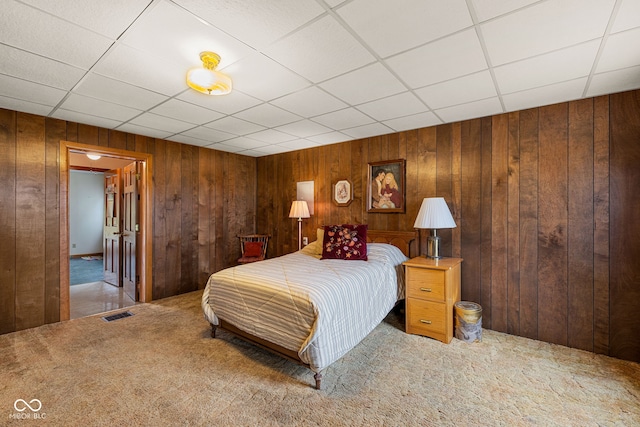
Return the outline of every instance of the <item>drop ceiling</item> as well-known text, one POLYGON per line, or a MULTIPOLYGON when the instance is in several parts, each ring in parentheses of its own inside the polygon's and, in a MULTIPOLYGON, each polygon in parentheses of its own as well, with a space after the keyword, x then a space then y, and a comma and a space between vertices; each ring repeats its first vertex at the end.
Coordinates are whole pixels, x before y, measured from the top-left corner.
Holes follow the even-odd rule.
POLYGON ((335 143, 640 88, 640 0, 152 0, 21 0, 3 0, 0 22, 0 107, 255 157, 335 143), (233 79, 233 93, 223 96, 206 96, 186 87, 186 70, 200 65, 199 52, 209 49, 223 57, 219 68, 233 79))

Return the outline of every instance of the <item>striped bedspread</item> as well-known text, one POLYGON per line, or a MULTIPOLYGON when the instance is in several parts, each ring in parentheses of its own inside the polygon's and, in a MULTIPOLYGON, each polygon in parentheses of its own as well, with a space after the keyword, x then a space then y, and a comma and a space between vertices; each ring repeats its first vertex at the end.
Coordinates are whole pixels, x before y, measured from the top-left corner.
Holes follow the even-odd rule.
POLYGON ((202 306, 206 319, 215 326, 220 318, 245 331, 298 353, 300 359, 314 371, 319 372, 344 355, 365 337, 382 321, 398 300, 404 298, 404 277, 402 263, 408 259, 401 251, 392 245, 378 243, 368 243, 368 261, 320 260, 301 251, 260 262, 225 269, 210 276, 202 297, 202 306))

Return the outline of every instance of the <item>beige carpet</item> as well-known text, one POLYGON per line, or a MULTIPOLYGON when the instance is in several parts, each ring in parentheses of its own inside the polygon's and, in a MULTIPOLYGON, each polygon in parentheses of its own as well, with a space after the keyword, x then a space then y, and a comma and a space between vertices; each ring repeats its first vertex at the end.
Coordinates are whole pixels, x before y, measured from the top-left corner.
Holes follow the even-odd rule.
POLYGON ((57 426, 126 425, 170 426, 189 425, 229 426, 459 426, 640 426, 640 365, 584 352, 485 330, 482 343, 468 344, 455 339, 449 345, 403 332, 397 315, 391 314, 363 342, 325 372, 323 391, 315 391, 311 371, 221 333, 220 339, 211 339, 199 305, 200 291, 128 308, 135 315, 108 323, 95 316, 0 336, 0 425, 53 425, 57 426))

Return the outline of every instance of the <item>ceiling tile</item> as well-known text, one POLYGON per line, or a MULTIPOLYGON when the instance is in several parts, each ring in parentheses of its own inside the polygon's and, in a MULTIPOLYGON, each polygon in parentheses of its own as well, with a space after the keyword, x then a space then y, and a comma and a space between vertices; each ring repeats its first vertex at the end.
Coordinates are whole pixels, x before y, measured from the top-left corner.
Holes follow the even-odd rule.
POLYGON ((48 106, 32 102, 8 97, 0 95, 0 108, 23 112, 27 112, 33 114, 37 114, 42 116, 46 116, 52 111, 52 106, 48 106))
POLYGON ((357 106, 357 109, 363 112, 376 120, 381 121, 388 120, 394 118, 426 112, 429 109, 414 95, 410 91, 374 101, 357 106))
POLYGON ((352 29, 353 28, 374 51, 383 58, 415 47, 468 27, 473 25, 465 0, 449 0, 445 2, 438 0, 395 0, 391 7, 403 13, 396 13, 390 10, 389 0, 354 0, 336 11, 352 29))
POLYGON ((537 3, 530 7, 485 23, 481 25, 481 29, 492 65, 496 66, 570 46, 600 37, 605 33, 615 0, 550 0, 537 3))
POLYGON ((4 1, 0 18, 0 38, 3 44, 12 46, 77 67, 88 70, 100 57, 113 41, 108 38, 23 4, 13 1, 4 1), (24 31, 25 27, 29 31, 24 31))
POLYGON ((374 57, 348 32, 331 16, 326 16, 275 43, 265 50, 265 54, 304 77, 314 82, 320 82, 355 69, 374 61, 374 57))
POLYGON ((506 111, 513 111, 530 108, 537 106, 549 105, 570 100, 580 99, 587 83, 587 78, 582 78, 570 81, 528 90, 502 96, 506 111))
POLYGON ((77 84, 87 71, 34 54, 8 46, 0 44, 0 74, 4 74, 26 80, 62 89, 69 90, 77 84))
POLYGON ((405 91, 406 87, 388 70, 380 63, 373 64, 321 83, 319 86, 336 97, 352 105, 355 105, 384 97, 405 91))
POLYGON ((470 102, 497 96, 496 89, 489 71, 483 71, 474 74, 449 81, 429 86, 416 90, 415 92, 431 109, 437 109, 470 102))
POLYGON ((276 62, 259 53, 255 53, 225 68, 224 72, 233 78, 233 89, 247 93, 264 101, 266 101, 289 94, 298 90, 309 86, 310 82, 294 73, 276 62))
POLYGON ((96 0, 91 1, 79 0, 52 1, 48 0, 20 0, 26 3, 78 25, 113 39, 118 38, 149 4, 149 0, 109 0, 108 2, 96 0))
POLYGON ((197 16, 252 47, 260 49, 279 39, 309 21, 324 13, 324 9, 314 0, 287 0, 269 1, 239 0, 217 0, 213 2, 206 0, 173 0, 178 4, 192 11, 197 16))
POLYGON ((277 154, 285 152, 292 151, 292 150, 285 147, 281 145, 270 145, 262 147, 250 150, 242 151, 241 150, 240 154, 250 156, 259 157, 267 155, 277 154))
POLYGON ((235 117, 242 119, 268 127, 274 127, 300 120, 301 117, 269 104, 262 104, 235 114, 235 117))
POLYGON ((139 116, 131 120, 130 123, 141 126, 157 129, 168 132, 171 134, 179 133, 195 127, 194 124, 166 117, 151 113, 144 113, 139 116))
POLYGON ((484 117, 504 112, 498 98, 490 98, 469 103, 436 110, 435 113, 447 123, 455 122, 480 117, 484 117))
POLYGON ((199 106, 175 99, 171 99, 159 105, 151 110, 152 113, 194 124, 204 124, 223 117, 223 114, 199 106))
POLYGON ((228 152, 235 153, 246 151, 244 148, 239 147, 225 144, 226 143, 216 143, 214 144, 208 145, 207 147, 215 150, 228 152))
POLYGON ((241 136, 251 133, 257 132, 265 129, 265 127, 260 125, 236 118, 237 117, 228 116, 207 124, 204 126, 214 129, 236 135, 241 136))
POLYGON ((60 106, 60 108, 82 113, 90 111, 92 115, 122 122, 126 121, 142 113, 142 111, 126 107, 89 97, 72 93, 64 100, 60 106))
POLYGON ((182 70, 181 76, 182 80, 190 67, 200 67, 202 63, 199 56, 202 51, 213 51, 221 56, 219 70, 254 52, 251 48, 220 30, 208 24, 179 6, 167 1, 161 1, 156 4, 130 27, 122 38, 122 42, 157 58, 165 58, 180 66, 182 70))
POLYGON ((640 66, 638 66, 594 75, 590 83, 586 96, 591 97, 612 93, 625 91, 635 89, 640 87, 640 66))
POLYGON ((211 144, 211 141, 204 140, 185 135, 186 134, 176 134, 178 135, 173 135, 167 139, 174 142, 178 142, 191 145, 203 147, 211 144))
POLYGON ((277 129, 288 134, 303 138, 314 135, 330 132, 333 130, 318 123, 306 119, 278 127, 277 129))
POLYGON ((388 134, 394 132, 392 129, 378 122, 366 125, 343 130, 342 132, 356 139, 388 134))
POLYGON ((148 52, 144 52, 123 44, 119 44, 108 53, 92 70, 96 73, 165 95, 172 96, 187 89, 185 68, 181 66, 154 56, 148 52))
POLYGON ((600 45, 599 39, 590 42, 505 65, 495 68, 495 75, 501 94, 505 94, 533 88, 586 76, 590 73, 600 45))
POLYGON ((508 13, 539 1, 540 0, 471 0, 479 22, 482 22, 489 19, 508 13))
POLYGON ((168 97, 157 93, 94 73, 89 73, 72 92, 121 105, 126 106, 140 110, 146 110, 168 99, 168 97))
POLYGON ((612 33, 623 31, 640 26, 640 1, 636 0, 623 0, 617 14, 611 30, 612 33))
POLYGON ((183 132, 181 134, 191 137, 215 143, 232 139, 237 136, 231 134, 213 129, 204 126, 200 126, 183 132))
MULTIPOLYGON (((81 112, 73 111, 62 109, 58 109, 50 116, 54 118, 78 123, 110 129, 116 128, 122 122, 114 120, 83 113, 81 112)), ((152 129, 145 129, 150 133, 155 131, 152 129)), ((135 132, 139 134, 146 135, 140 132, 135 132)))
POLYGON ((322 145, 337 143, 352 140, 353 138, 343 133, 335 131, 336 132, 331 132, 324 134, 317 135, 308 137, 307 139, 322 145))
POLYGON ((387 126, 399 132, 402 131, 427 127, 444 123, 433 113, 429 112, 417 114, 384 121, 383 123, 387 126))
POLYGON ((311 117, 342 109, 348 106, 345 103, 315 86, 308 88, 272 101, 270 103, 284 109, 306 117, 311 117))
POLYGON ((295 136, 290 135, 273 129, 268 129, 261 131, 247 135, 248 138, 250 138, 267 143, 273 144, 288 141, 295 139, 295 136))
POLYGON ((632 30, 627 31, 611 35, 607 39, 602 53, 598 62, 596 72, 604 72, 622 68, 630 67, 640 65, 640 27, 632 30))
POLYGON ((223 144, 243 149, 253 149, 267 145, 269 145, 262 141, 260 141, 246 137, 238 137, 225 141, 223 144))
POLYGON ((321 144, 305 139, 297 139, 295 140, 281 143, 276 145, 292 150, 297 150, 317 147, 321 144))
POLYGON ((40 104, 54 106, 60 102, 66 94, 65 91, 12 77, 0 74, 0 95, 16 99, 35 100, 40 104))
POLYGON ((157 129, 153 129, 135 124, 129 122, 117 127, 117 130, 155 138, 163 139, 169 137, 174 133, 157 129))
POLYGON ((232 114, 252 107, 262 103, 257 99, 244 94, 238 91, 233 91, 229 94, 221 96, 211 96, 190 89, 186 90, 176 97, 178 99, 226 114, 232 114))
POLYGON ((487 65, 481 45, 474 30, 467 30, 385 60, 402 80, 412 88, 416 88, 452 79, 486 69, 487 65))
POLYGON ((372 123, 374 120, 354 108, 349 108, 334 112, 319 116, 313 118, 313 121, 317 122, 335 130, 340 130, 366 124, 372 123))

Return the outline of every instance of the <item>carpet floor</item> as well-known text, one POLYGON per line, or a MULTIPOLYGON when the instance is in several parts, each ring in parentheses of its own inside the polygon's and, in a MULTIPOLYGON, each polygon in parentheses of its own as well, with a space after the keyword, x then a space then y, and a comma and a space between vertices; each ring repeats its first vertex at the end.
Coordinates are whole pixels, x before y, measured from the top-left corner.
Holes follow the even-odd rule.
POLYGON ((101 281, 104 279, 103 266, 103 258, 97 259, 91 258, 93 259, 73 258, 70 259, 70 286, 101 281))
POLYGON ((392 312, 367 338, 324 372, 324 390, 316 391, 311 371, 221 332, 214 340, 200 308, 201 292, 194 292, 127 308, 134 315, 107 323, 96 315, 0 336, 0 425, 24 426, 28 418, 29 425, 100 426, 126 425, 137 426, 460 426, 640 426, 640 364, 487 330, 483 330, 483 342, 469 344, 455 339, 449 345, 403 332, 401 316, 392 312))

